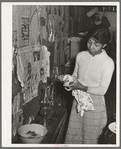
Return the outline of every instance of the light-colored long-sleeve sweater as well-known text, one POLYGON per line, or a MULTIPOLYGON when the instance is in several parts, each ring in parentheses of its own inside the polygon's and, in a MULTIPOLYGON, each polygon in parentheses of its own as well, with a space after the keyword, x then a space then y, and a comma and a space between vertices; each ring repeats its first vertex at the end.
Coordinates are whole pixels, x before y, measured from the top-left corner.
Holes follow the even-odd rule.
POLYGON ((98 95, 104 95, 106 92, 108 88, 111 81, 112 76, 114 69, 114 63, 112 59, 108 56, 105 50, 102 50, 104 51, 100 54, 93 56, 87 51, 83 51, 78 53, 76 59, 75 68, 73 73, 72 76, 74 76, 78 78, 82 84, 83 85, 88 87, 87 93, 98 95))

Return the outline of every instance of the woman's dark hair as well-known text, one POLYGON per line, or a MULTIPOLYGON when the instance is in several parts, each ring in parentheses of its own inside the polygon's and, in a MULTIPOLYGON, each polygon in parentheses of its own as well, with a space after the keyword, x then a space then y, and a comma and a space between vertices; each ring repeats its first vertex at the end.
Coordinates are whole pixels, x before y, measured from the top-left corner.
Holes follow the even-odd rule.
POLYGON ((95 41, 103 44, 108 44, 110 42, 111 38, 111 36, 109 30, 107 28, 100 26, 102 27, 98 26, 100 27, 97 27, 93 29, 89 32, 89 38, 93 37, 94 38, 97 40, 95 41))

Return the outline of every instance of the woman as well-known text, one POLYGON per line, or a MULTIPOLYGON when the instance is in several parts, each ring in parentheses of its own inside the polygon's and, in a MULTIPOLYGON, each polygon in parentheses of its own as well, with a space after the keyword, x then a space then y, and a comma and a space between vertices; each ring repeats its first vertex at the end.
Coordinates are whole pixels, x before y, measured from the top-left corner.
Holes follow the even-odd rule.
POLYGON ((93 105, 94 109, 85 111, 84 112, 83 116, 80 116, 80 113, 77 113, 75 108, 77 104, 76 100, 73 101, 73 105, 71 111, 70 119, 69 122, 66 136, 65 140, 65 144, 98 144, 98 140, 107 122, 107 118, 105 102, 104 96, 108 89, 112 76, 114 69, 114 64, 113 60, 109 57, 104 49, 106 47, 110 40, 110 35, 109 30, 103 27, 99 27, 94 30, 91 35, 88 41, 87 40, 87 45, 88 51, 83 51, 78 53, 76 59, 75 67, 72 76, 74 76, 74 80, 73 84, 67 85, 64 87, 69 88, 69 90, 79 90, 83 92, 86 92, 91 98, 93 102, 93 105))

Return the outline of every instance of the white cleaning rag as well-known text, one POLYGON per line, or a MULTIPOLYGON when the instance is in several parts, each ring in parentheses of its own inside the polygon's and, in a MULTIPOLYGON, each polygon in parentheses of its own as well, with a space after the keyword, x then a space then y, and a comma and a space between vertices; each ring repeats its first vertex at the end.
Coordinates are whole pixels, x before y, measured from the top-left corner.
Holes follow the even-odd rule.
POLYGON ((74 90, 73 89, 72 94, 75 98, 78 104, 77 107, 78 114, 79 112, 81 117, 84 115, 84 111, 93 110, 94 110, 93 101, 89 94, 80 90, 74 90))

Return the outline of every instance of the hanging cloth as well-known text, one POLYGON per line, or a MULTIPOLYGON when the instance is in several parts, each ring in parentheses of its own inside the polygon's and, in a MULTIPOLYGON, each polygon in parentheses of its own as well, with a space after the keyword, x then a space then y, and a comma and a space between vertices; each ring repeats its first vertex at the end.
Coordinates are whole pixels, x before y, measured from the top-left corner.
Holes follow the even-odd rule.
POLYGON ((93 103, 93 101, 89 94, 85 92, 78 90, 74 90, 73 89, 72 94, 75 98, 77 102, 78 106, 77 104, 77 112, 80 113, 81 118, 84 114, 84 111, 93 110, 94 110, 93 103))

